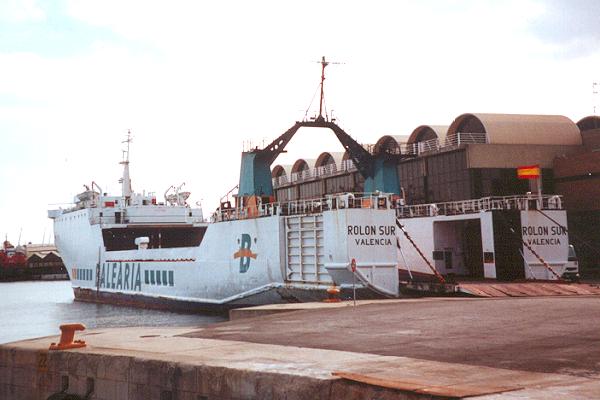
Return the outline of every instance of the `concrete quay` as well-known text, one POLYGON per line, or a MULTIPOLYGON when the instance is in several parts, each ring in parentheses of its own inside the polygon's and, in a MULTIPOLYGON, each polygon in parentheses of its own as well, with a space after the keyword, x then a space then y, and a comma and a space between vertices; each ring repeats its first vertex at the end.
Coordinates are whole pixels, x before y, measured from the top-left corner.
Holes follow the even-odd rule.
POLYGON ((68 393, 85 394, 92 380, 94 390, 89 399, 107 400, 136 399, 178 400, 271 399, 412 399, 456 398, 497 399, 598 398, 600 387, 600 300, 596 297, 569 298, 433 299, 372 302, 356 306, 309 304, 303 310, 220 323, 201 328, 116 328, 85 331, 76 336, 89 344, 85 348, 61 351, 48 351, 49 343, 58 341, 58 337, 39 338, 0 346, 0 399, 45 400, 68 380, 68 393))
MULTIPOLYGON (((340 301, 338 302, 323 302, 301 303, 271 304, 259 306, 231 309, 229 312, 229 320, 232 321, 242 319, 258 317, 263 317, 269 315, 293 312, 294 311, 305 311, 310 310, 314 311, 353 307, 354 303, 351 301, 340 301)), ((404 303, 414 301, 420 302, 427 301, 427 298, 415 298, 413 299, 405 298, 403 299, 375 300, 357 300, 356 303, 357 306, 369 304, 391 304, 400 302, 404 303)), ((462 298, 455 298, 459 300, 462 298)))

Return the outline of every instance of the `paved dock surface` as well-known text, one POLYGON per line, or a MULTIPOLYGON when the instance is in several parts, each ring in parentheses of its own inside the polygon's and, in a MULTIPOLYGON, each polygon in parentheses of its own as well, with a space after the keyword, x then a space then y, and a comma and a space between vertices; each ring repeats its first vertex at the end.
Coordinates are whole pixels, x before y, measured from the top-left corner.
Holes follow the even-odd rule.
POLYGON ((71 392, 85 394, 86 378, 95 378, 94 400, 153 399, 191 400, 258 399, 418 399, 422 398, 531 399, 565 398, 574 399, 597 399, 600 387, 600 298, 513 298, 509 299, 435 299, 388 301, 352 306, 345 304, 326 306, 319 304, 305 305, 306 310, 216 324, 205 328, 123 328, 90 330, 77 335, 89 344, 84 348, 65 351, 47 352, 48 345, 59 337, 33 339, 0 346, 0 399, 44 399, 60 389, 62 376, 69 375, 71 392))
POLYGON ((354 308, 345 302, 331 309, 308 306, 306 310, 257 318, 237 320, 201 329, 188 336, 347 351, 393 356, 400 356, 445 362, 582 376, 600 376, 600 297, 560 297, 481 299, 431 299, 398 301, 369 304, 354 308))

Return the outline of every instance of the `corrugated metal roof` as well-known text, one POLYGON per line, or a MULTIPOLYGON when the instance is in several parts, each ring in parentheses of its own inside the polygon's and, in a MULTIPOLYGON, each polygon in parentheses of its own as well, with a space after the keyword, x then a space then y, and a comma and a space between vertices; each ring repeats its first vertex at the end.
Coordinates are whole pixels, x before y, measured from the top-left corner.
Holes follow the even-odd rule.
POLYGON ((375 154, 379 154, 384 146, 389 146, 389 143, 392 143, 395 148, 399 149, 401 144, 406 144, 409 139, 409 135, 384 135, 376 142, 373 149, 375 154))
POLYGON ((390 150, 394 150, 399 151, 400 147, 399 146, 398 140, 394 136, 390 135, 384 135, 376 142, 374 146, 373 151, 375 154, 379 154, 384 148, 394 147, 390 150))
POLYGON ((471 133, 480 132, 481 125, 487 135, 488 144, 524 144, 557 145, 581 145, 582 141, 579 128, 574 122, 565 116, 557 115, 536 115, 508 114, 468 113, 461 115, 454 120, 448 129, 448 136, 458 133, 471 133))
POLYGON ((55 245, 53 244, 28 244, 25 246, 29 252, 41 252, 56 251, 57 249, 55 245))
POLYGON ((448 129, 448 125, 421 125, 415 128, 409 137, 407 143, 414 143, 423 141, 433 139, 432 135, 434 134, 439 139, 440 143, 444 143, 448 129))
POLYGON ((47 254, 53 253, 60 257, 56 247, 54 244, 28 244, 25 246, 27 253, 27 258, 33 255, 37 255, 41 258, 44 258, 47 254))
POLYGON ((285 165, 277 164, 279 165, 275 165, 272 169, 272 177, 276 177, 278 172, 281 170, 285 176, 290 176, 292 168, 292 165, 285 165))
POLYGON ((326 159, 330 156, 333 160, 336 166, 336 168, 340 168, 341 164, 344 154, 344 152, 322 152, 316 160, 314 166, 316 167, 323 166, 326 159))
POLYGON ((386 136, 387 136, 394 138, 397 143, 402 144, 407 143, 410 136, 408 135, 386 135, 384 136, 382 136, 382 138, 386 136))
POLYGON ((40 252, 36 252, 28 252, 27 257, 28 259, 32 257, 32 256, 36 256, 43 260, 45 258, 49 255, 52 254, 60 258, 60 254, 56 251, 40 252))
POLYGON ((587 130, 600 129, 600 116, 592 115, 593 116, 588 116, 583 118, 577 122, 577 126, 579 127, 582 132, 587 130))
POLYGON ((301 171, 300 167, 301 167, 303 163, 307 164, 309 170, 313 170, 313 169, 315 165, 316 159, 307 159, 301 158, 297 160, 296 160, 293 165, 291 171, 293 173, 301 171))

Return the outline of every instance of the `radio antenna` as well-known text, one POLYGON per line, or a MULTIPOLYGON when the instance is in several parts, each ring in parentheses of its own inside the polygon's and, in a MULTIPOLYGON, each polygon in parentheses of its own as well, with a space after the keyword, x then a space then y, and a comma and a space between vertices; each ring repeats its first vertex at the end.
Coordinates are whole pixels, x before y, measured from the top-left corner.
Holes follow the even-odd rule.
POLYGON ((131 131, 132 130, 128 130, 126 139, 121 143, 126 143, 126 150, 122 150, 123 152, 123 160, 119 163, 123 165, 123 173, 122 177, 119 182, 122 184, 122 195, 125 199, 126 205, 129 200, 132 194, 131 182, 129 170, 129 165, 130 143, 132 142, 131 131))

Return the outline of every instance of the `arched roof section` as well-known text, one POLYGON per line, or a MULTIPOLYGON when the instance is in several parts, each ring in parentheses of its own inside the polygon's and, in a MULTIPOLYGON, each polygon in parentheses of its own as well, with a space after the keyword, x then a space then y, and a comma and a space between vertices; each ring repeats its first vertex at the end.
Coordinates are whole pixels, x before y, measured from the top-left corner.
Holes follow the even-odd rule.
POLYGON ((354 163, 348 151, 345 151, 342 155, 341 161, 340 161, 339 165, 339 169, 343 171, 347 171, 353 164, 354 163))
POLYGON ((400 136, 384 135, 376 142, 373 149, 373 153, 377 155, 383 153, 400 154, 401 149, 399 142, 400 136))
POLYGON ((583 118, 579 121, 577 122, 577 126, 578 126, 581 132, 582 132, 595 129, 600 129, 600 116, 591 115, 593 116, 588 116, 583 118))
POLYGON ((582 141, 578 126, 567 117, 558 115, 533 115, 511 114, 462 114, 454 120, 448 129, 447 138, 456 137, 456 133, 486 133, 487 143, 494 144, 536 144, 559 145, 581 145, 582 141))
POLYGON ((344 152, 322 152, 316 160, 314 166, 316 168, 331 164, 335 164, 338 168, 344 156, 344 152))
POLYGON ((315 164, 315 168, 331 164, 335 164, 335 160, 329 152, 324 152, 320 154, 316 160, 315 164))
POLYGON ((301 172, 302 171, 309 170, 313 169, 313 168, 315 164, 315 160, 313 159, 298 159, 293 165, 290 172, 293 173, 301 172))
POLYGON ((340 166, 344 156, 345 152, 330 152, 330 153, 333 158, 335 162, 338 167, 340 166))
POLYGON ((291 174, 292 165, 281 165, 279 164, 274 167, 273 167, 271 176, 274 178, 282 176, 287 176, 291 174))
POLYGON ((445 140, 448 129, 448 125, 421 125, 415 128, 409 137, 407 143, 410 144, 427 141, 438 138, 442 145, 445 140))

